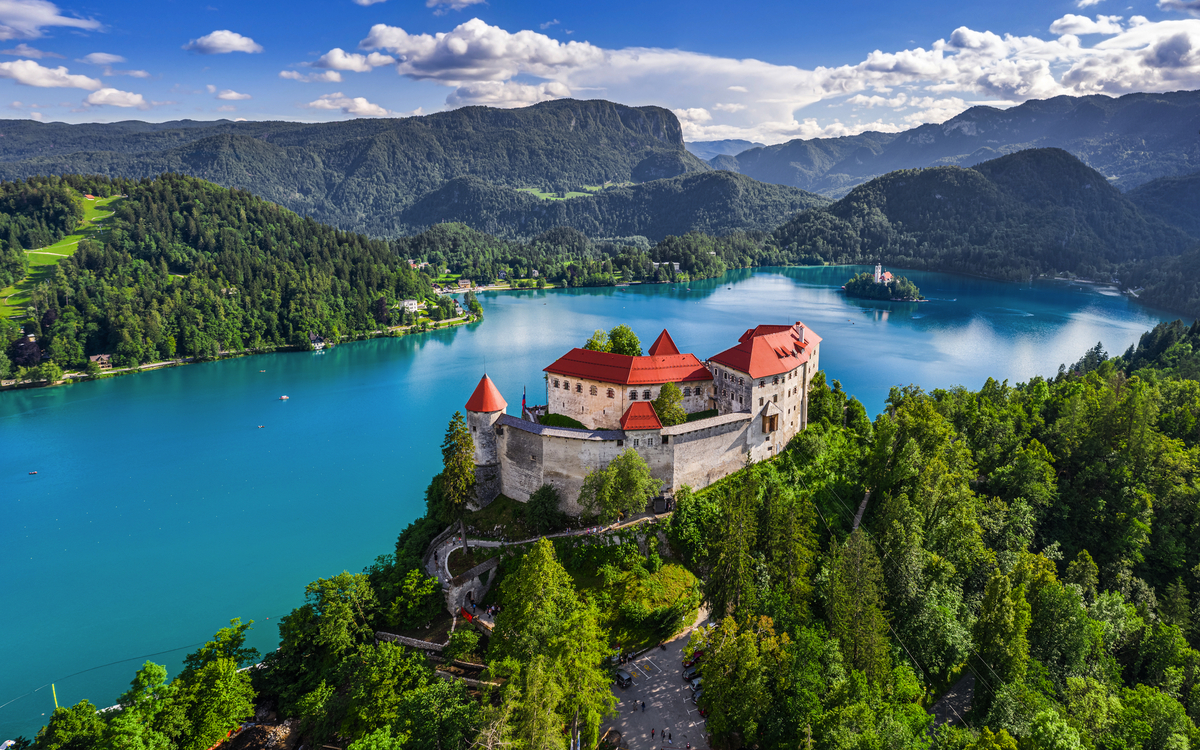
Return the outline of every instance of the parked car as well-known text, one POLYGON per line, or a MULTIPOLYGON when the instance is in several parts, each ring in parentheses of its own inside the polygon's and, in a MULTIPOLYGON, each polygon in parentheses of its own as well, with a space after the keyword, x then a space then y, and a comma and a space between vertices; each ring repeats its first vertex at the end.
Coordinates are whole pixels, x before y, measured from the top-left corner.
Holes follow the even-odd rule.
POLYGON ((703 689, 696 691, 693 695, 692 701, 697 704, 703 693, 703 689))
POLYGON ((704 649, 697 649, 690 658, 683 660, 683 667, 691 667, 700 661, 704 654, 704 649))
POLYGON ((631 674, 621 668, 616 671, 616 682, 623 688, 629 688, 633 683, 633 679, 631 674))
POLYGON ((685 682, 689 682, 699 676, 699 670, 698 666, 691 666, 683 671, 682 675, 685 682))
POLYGON ((691 682, 691 686, 694 691, 700 690, 702 682, 702 677, 695 677, 691 682))

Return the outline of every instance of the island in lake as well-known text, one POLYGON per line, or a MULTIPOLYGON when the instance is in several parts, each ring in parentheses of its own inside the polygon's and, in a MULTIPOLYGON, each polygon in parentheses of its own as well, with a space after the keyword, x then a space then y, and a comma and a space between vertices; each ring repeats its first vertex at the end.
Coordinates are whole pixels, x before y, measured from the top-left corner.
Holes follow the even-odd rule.
POLYGON ((855 275, 842 287, 847 296, 868 299, 900 301, 920 301, 924 299, 916 285, 905 277, 896 277, 890 272, 883 271, 881 265, 877 264, 873 274, 866 272, 855 275))

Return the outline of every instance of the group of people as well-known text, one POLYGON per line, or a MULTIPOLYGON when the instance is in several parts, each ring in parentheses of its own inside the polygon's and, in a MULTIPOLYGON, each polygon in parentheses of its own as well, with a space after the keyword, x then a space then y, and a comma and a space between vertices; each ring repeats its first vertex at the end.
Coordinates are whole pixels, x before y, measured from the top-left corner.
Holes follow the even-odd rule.
MULTIPOLYGON (((673 738, 671 730, 664 733, 658 733, 659 740, 665 742, 666 745, 673 746, 673 738)), ((656 736, 656 727, 651 729, 652 744, 656 736)), ((691 750, 690 742, 687 742, 685 750, 691 750)), ((643 705, 643 712, 644 710, 644 702, 643 705)))

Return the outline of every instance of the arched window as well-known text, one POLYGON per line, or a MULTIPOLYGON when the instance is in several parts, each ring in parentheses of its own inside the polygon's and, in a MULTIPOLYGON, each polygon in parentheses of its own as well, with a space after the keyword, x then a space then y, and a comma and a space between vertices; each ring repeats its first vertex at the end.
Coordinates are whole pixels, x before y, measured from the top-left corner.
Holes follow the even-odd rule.
POLYGON ((779 378, 777 375, 773 380, 773 384, 778 384, 779 382, 779 378))
POLYGON ((651 398, 651 394, 649 390, 644 390, 643 393, 643 399, 646 400, 650 400, 651 398))
POLYGON ((569 381, 563 381, 563 388, 569 391, 570 390, 570 386, 569 381))
POLYGON ((739 386, 744 385, 744 378, 739 377, 738 380, 738 384, 739 386))
POLYGON ((764 387, 765 385, 765 380, 760 380, 758 385, 760 386, 758 387, 764 387))
POLYGON ((610 400, 615 398, 615 390, 611 388, 607 389, 607 396, 610 400))
POLYGON ((630 401, 631 400, 637 400, 638 398, 638 394, 636 390, 631 390, 629 394, 630 401))
POLYGON ((595 396, 598 394, 598 388, 596 385, 592 385, 591 387, 590 385, 590 395, 595 396))

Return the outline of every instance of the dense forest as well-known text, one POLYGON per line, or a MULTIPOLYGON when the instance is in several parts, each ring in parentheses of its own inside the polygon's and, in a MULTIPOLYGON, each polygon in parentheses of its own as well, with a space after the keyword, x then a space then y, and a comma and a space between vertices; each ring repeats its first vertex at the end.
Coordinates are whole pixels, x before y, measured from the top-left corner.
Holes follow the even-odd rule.
POLYGON ((41 248, 52 244, 71 232, 83 218, 83 209, 78 203, 76 194, 61 178, 35 178, 27 181, 0 183, 0 288, 7 287, 25 276, 28 264, 23 248, 41 248))
MULTIPOLYGON (((166 174, 157 179, 111 181, 106 178, 71 178, 72 187, 99 195, 122 194, 104 241, 82 240, 74 254, 59 263, 51 279, 34 290, 24 332, 38 336, 40 348, 60 367, 81 367, 92 354, 111 353, 117 366, 177 357, 211 357, 223 352, 308 344, 309 332, 335 340, 372 331, 389 322, 389 308, 399 300, 431 295, 429 278, 416 272, 384 242, 332 229, 241 191, 224 189, 195 178, 166 174)), ((34 366, 40 357, 34 348, 31 362, 15 351, 14 365, 34 366)), ((16 328, 8 321, 0 321, 7 343, 16 338, 16 328)), ((42 189, 26 183, 26 190, 42 189)))
MULTIPOLYGON (((1015 385, 989 380, 980 391, 896 388, 872 423, 859 403, 819 373, 811 391, 810 424, 776 460, 753 465, 702 491, 681 490, 664 534, 643 547, 543 540, 505 558, 495 600, 504 607, 490 642, 463 628, 450 641, 450 655, 480 662, 498 686, 481 690, 437 678, 425 657, 396 643, 375 641, 374 631, 409 628, 428 619, 440 606, 438 585, 424 574, 421 558, 429 542, 454 514, 462 455, 470 456, 470 437, 460 416, 451 421, 443 447, 445 467, 427 490, 428 514, 400 534, 395 550, 358 575, 343 573, 308 585, 305 602, 280 623, 281 646, 247 677, 232 670, 256 657, 242 647, 246 625, 235 622, 189 658, 183 673, 167 684, 162 668, 149 663, 139 671, 117 712, 99 716, 89 702, 57 709, 33 743, 35 750, 197 747, 251 713, 250 695, 299 720, 304 742, 366 750, 414 748, 563 748, 576 739, 593 747, 616 702, 608 688, 606 613, 631 609, 622 599, 579 588, 573 569, 643 577, 679 561, 695 574, 716 627, 693 631, 687 651, 699 650, 707 733, 715 747, 818 748, 1177 750, 1200 742, 1200 628, 1191 604, 1200 593, 1200 381, 1200 325, 1162 324, 1117 358, 1097 346, 1053 376, 1015 385), (971 709, 935 729, 929 707, 963 676, 973 679, 971 709)), ((678 629, 678 613, 665 611, 661 626, 678 629)))
POLYGON ((645 236, 655 241, 693 231, 722 234, 738 231, 770 231, 801 210, 826 206, 829 200, 798 189, 763 183, 728 172, 708 172, 607 189, 595 194, 562 200, 543 200, 524 192, 489 184, 473 176, 456 179, 429 193, 397 217, 397 226, 411 232, 444 222, 460 222, 487 233, 508 237, 531 237, 551 228, 562 226, 574 228, 593 238, 645 236))
POLYGON ((1194 237, 1200 238, 1200 172, 1187 175, 1166 177, 1154 180, 1129 191, 1126 195, 1145 215, 1157 217, 1184 230, 1194 237))
POLYGON ((8 120, 0 128, 0 178, 10 180, 45 174, 97 174, 115 178, 142 178, 172 172, 198 177, 226 187, 243 189, 326 224, 383 238, 405 231, 400 213, 450 180, 470 175, 498 186, 563 191, 630 181, 643 182, 711 169, 684 149, 679 121, 669 110, 657 107, 630 107, 606 101, 557 100, 519 109, 469 107, 417 117, 369 119, 324 123, 260 122, 63 124, 8 120))

